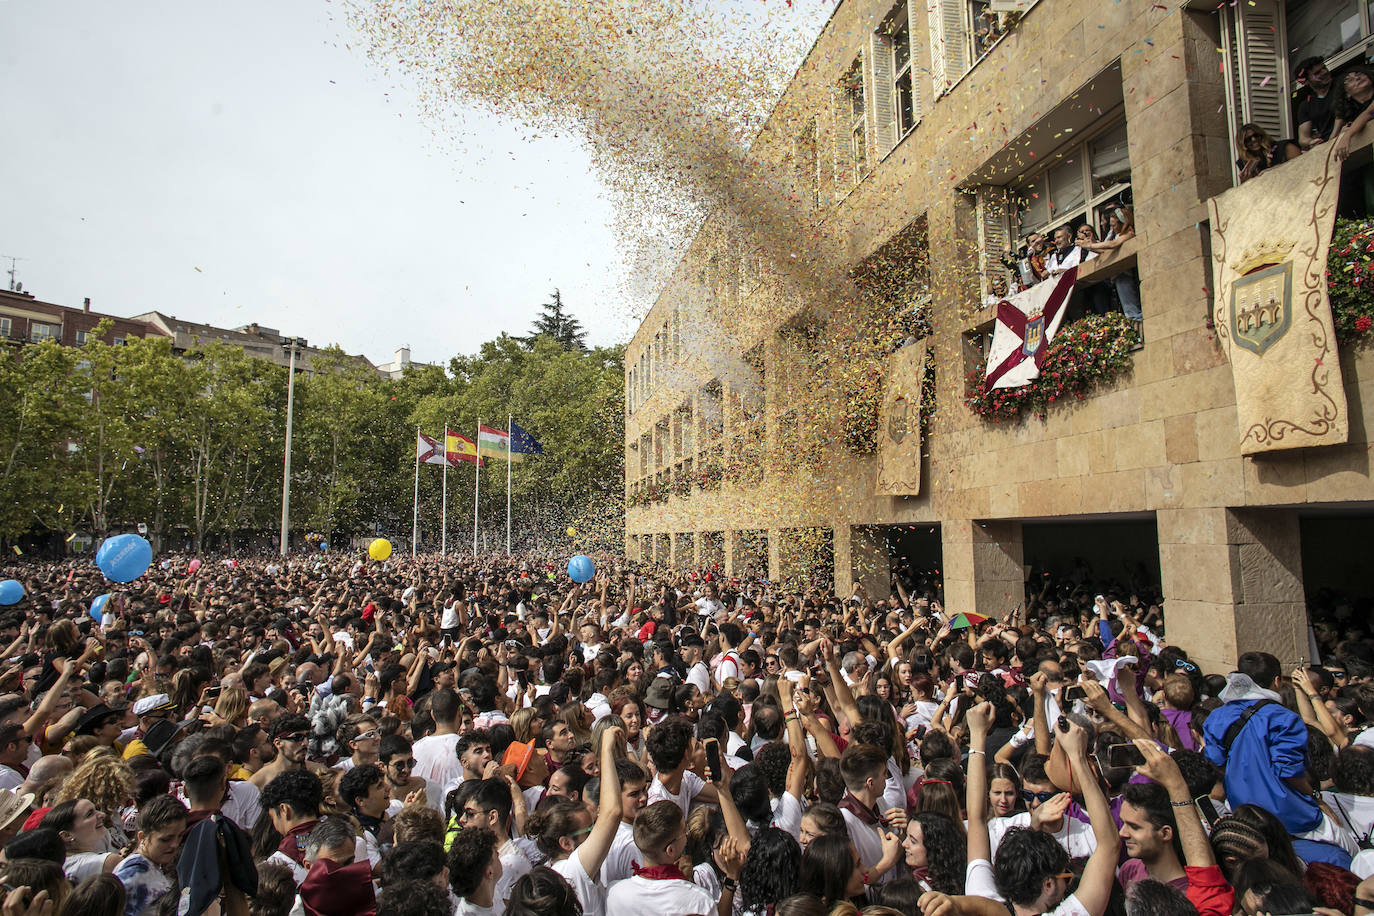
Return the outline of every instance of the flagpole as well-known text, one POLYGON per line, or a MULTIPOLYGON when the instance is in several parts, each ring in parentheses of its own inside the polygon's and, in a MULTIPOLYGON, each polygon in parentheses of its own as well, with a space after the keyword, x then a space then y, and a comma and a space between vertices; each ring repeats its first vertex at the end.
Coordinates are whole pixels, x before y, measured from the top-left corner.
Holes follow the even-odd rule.
POLYGON ((412 549, 412 557, 416 556, 418 533, 418 491, 419 469, 420 464, 419 445, 420 427, 417 425, 417 440, 415 470, 414 497, 413 504, 412 549))
POLYGON ((509 557, 511 553, 511 476, 512 450, 513 444, 511 435, 512 421, 512 416, 508 414, 507 447, 507 494, 506 547, 506 553, 509 557))
POLYGON ((480 482, 481 452, 480 443, 481 431, 480 433, 481 423, 479 416, 478 421, 478 427, 474 441, 474 445, 476 452, 476 468, 474 480, 474 510, 473 533, 473 557, 478 556, 478 517, 480 482))
POLYGON ((444 457, 441 520, 441 556, 446 556, 446 536, 447 532, 446 515, 446 482, 449 463, 447 456, 448 427, 445 421, 441 451, 444 457))

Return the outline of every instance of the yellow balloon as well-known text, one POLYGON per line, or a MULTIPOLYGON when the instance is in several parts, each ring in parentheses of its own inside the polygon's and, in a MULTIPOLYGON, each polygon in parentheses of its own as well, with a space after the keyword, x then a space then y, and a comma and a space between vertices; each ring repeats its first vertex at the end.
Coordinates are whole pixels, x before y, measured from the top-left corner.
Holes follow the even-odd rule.
POLYGON ((382 538, 377 538, 369 544, 368 553, 370 558, 376 561, 384 561, 392 554, 392 546, 388 539, 382 538))
POLYGON ((577 533, 576 529, 573 527, 567 527, 567 534, 570 538, 572 537, 576 537, 577 533))

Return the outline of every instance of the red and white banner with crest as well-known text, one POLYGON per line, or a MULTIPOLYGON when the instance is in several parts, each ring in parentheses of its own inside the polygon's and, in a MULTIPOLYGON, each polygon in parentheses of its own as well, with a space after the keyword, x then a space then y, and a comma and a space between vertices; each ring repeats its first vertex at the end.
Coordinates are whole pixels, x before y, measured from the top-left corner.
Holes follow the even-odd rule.
POLYGON ((991 348, 988 356, 986 382, 989 388, 1021 387, 1038 377, 1046 349, 1059 328, 1077 277, 1077 268, 1072 268, 1056 278, 1046 280, 999 303, 991 348))

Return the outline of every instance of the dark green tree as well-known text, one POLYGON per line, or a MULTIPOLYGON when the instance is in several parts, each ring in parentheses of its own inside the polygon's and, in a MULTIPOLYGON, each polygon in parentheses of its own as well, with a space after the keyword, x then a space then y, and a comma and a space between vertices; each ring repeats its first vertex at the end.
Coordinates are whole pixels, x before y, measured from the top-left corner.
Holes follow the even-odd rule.
POLYGON ((579 320, 566 311, 561 298, 561 291, 555 288, 550 300, 541 306, 542 311, 533 324, 530 335, 522 339, 527 348, 532 349, 540 336, 548 336, 569 350, 586 351, 585 332, 579 320))

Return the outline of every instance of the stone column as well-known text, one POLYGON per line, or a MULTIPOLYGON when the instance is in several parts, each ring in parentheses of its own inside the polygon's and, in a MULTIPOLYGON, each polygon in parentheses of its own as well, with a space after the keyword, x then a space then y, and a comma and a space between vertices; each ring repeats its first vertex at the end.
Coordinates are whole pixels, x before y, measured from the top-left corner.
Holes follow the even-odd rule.
POLYGON ((855 582, 862 584, 867 595, 876 600, 888 598, 892 591, 890 582, 891 570, 884 527, 875 526, 858 526, 841 525, 833 527, 833 539, 836 594, 842 597, 851 595, 855 582))
POLYGON ((768 578, 775 582, 780 580, 784 573, 784 559, 783 542, 786 535, 786 529, 776 528, 768 531, 767 551, 768 555, 768 578))
POLYGON ((1202 508, 1157 511, 1157 522, 1168 641, 1183 648, 1209 673, 1226 673, 1232 669, 1238 656, 1248 651, 1266 651, 1276 655, 1287 670, 1308 653, 1299 523, 1296 510, 1202 508))
POLYGON ((945 607, 950 613, 972 611, 994 617, 1002 617, 1024 601, 1024 582, 1022 526, 1019 521, 948 520, 941 522, 945 607))

